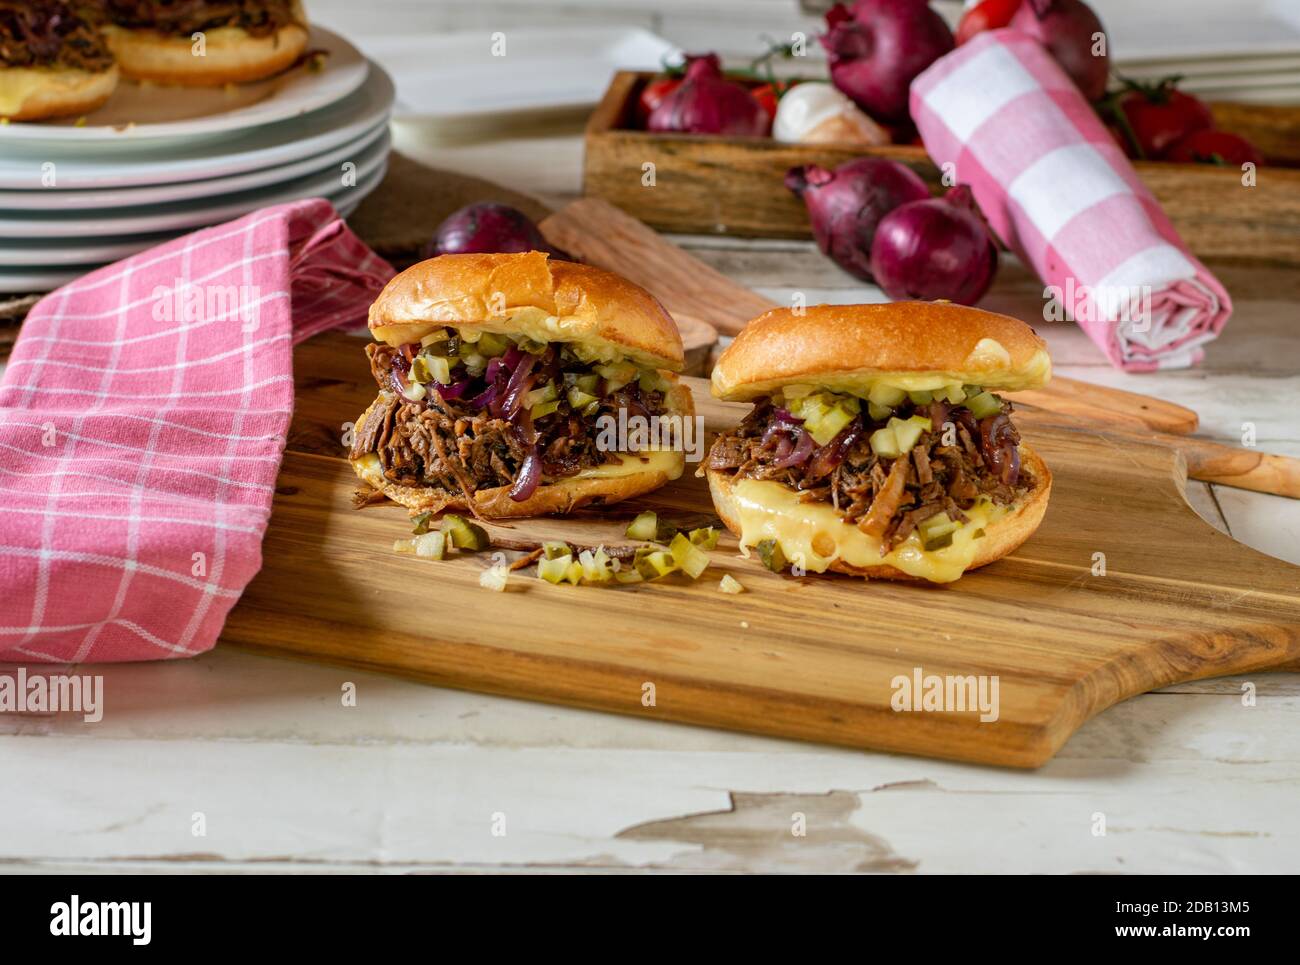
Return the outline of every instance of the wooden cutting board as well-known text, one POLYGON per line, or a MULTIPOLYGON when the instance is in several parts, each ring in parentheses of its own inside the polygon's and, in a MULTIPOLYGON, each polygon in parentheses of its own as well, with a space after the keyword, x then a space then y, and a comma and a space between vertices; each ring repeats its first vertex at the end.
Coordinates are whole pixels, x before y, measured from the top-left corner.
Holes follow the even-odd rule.
MULTIPOLYGON (((478 587, 491 553, 433 562, 396 554, 390 547, 411 531, 405 511, 391 504, 352 509, 357 480, 343 458, 340 434, 374 396, 360 338, 329 334, 297 349, 298 405, 263 553, 264 567, 228 620, 222 641, 409 676, 444 685, 617 712, 862 747, 1013 766, 1041 765, 1088 717, 1129 696, 1181 681, 1225 674, 1300 667, 1300 570, 1235 543, 1206 524, 1185 504, 1182 458, 1173 450, 1096 430, 1068 429, 1031 410, 1017 421, 1056 475, 1051 503, 1041 530, 1012 556, 944 587, 772 574, 737 554, 734 539, 723 538, 704 577, 614 588, 551 586, 535 578, 533 566, 513 574, 504 595, 478 587), (980 676, 998 685, 997 720, 982 721, 979 711, 895 711, 896 678, 928 678, 980 676), (717 589, 724 572, 738 578, 748 592, 732 597, 717 589)), ((706 488, 691 472, 641 500, 570 520, 518 521, 492 535, 511 547, 556 537, 584 543, 617 543, 629 518, 644 507, 695 526, 713 515, 706 488)), ((711 433, 735 421, 745 407, 716 403, 701 380, 691 380, 697 404, 711 433)))

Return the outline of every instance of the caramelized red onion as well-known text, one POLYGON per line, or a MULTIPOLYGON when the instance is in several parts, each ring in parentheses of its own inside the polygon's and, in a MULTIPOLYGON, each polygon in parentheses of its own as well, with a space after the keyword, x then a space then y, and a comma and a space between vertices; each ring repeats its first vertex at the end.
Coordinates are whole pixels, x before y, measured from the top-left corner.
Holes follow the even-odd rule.
POLYGON ((815 445, 810 433, 800 429, 797 443, 791 444, 788 437, 783 437, 782 440, 791 451, 775 461, 774 465, 780 468, 787 468, 803 464, 813 455, 815 445))

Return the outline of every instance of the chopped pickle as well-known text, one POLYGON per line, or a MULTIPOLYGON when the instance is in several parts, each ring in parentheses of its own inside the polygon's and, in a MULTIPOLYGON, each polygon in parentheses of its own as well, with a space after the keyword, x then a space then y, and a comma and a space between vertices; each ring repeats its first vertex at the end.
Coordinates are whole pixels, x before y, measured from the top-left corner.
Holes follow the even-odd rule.
POLYGON ((571 555, 571 550, 568 544, 562 541, 544 541, 542 547, 545 559, 552 560, 571 555))
POLYGON ((595 374, 580 375, 576 377, 575 382, 578 389, 585 393, 595 397, 599 384, 600 376, 595 374))
POLYGON ((913 416, 906 420, 902 420, 895 418, 890 419, 887 427, 893 430, 898 449, 901 454, 910 452, 922 434, 931 428, 931 420, 925 417, 913 416))
POLYGON ((952 534, 960 528, 960 524, 950 519, 946 513, 940 513, 925 520, 918 524, 918 528, 923 545, 926 550, 930 550, 942 548, 952 544, 952 534))
POLYGON ((421 346, 425 348, 447 341, 449 336, 447 329, 443 328, 434 331, 425 336, 421 340, 421 346))
POLYGON ((853 420, 857 413, 856 409, 840 402, 821 413, 805 418, 804 427, 819 446, 827 445, 853 420))
POLYGON ((694 543, 686 542, 687 551, 684 559, 678 562, 682 570, 692 579, 698 579, 711 562, 708 553, 698 547, 694 543))
POLYGON ((556 412, 560 404, 558 400, 554 400, 548 402, 540 403, 532 406, 530 412, 531 419, 535 421, 545 417, 556 412))
POLYGON ((966 401, 966 406, 977 419, 982 419, 989 416, 995 415, 1001 411, 1002 401, 992 393, 985 391, 966 401))
MULTIPOLYGON (((448 358, 431 355, 419 355, 412 366, 412 376, 415 377, 418 363, 423 360, 425 369, 432 380, 444 385, 451 384, 451 364, 448 358)), ((429 381, 428 377, 415 380, 423 382, 429 381)))
POLYGON ((582 410, 587 406, 594 403, 598 404, 599 400, 594 396, 583 391, 575 385, 567 390, 567 398, 571 408, 575 410, 582 410))
POLYGON ((558 398, 558 393, 554 382, 547 382, 544 386, 532 390, 525 395, 524 405, 532 407, 542 403, 553 401, 558 398))
POLYGON ((631 584, 645 581, 645 577, 633 567, 622 567, 614 572, 614 580, 621 584, 631 584))
POLYGON ((509 567, 501 563, 490 567, 480 574, 479 583, 481 587, 498 592, 504 592, 510 573, 509 567))
POLYGON ((972 539, 975 540, 983 538, 987 535, 983 528, 977 528, 972 534, 972 539))
POLYGON ((656 538, 658 531, 658 523, 657 514, 651 510, 639 514, 626 529, 625 535, 630 539, 645 540, 652 540, 656 538))
POLYGON ((538 559, 538 577, 550 583, 557 585, 564 581, 570 564, 573 562, 571 554, 566 553, 552 558, 538 559))
POLYGON ((535 341, 528 338, 524 338, 517 344, 521 350, 533 355, 540 355, 544 353, 548 347, 546 342, 535 341))
POLYGON ((719 536, 718 532, 712 526, 705 528, 699 528, 692 530, 689 534, 690 541, 706 550, 712 550, 716 548, 719 536))
POLYGON ((930 391, 921 390, 917 391, 910 391, 906 393, 909 399, 915 404, 926 404, 932 402, 934 397, 934 393, 930 391))
POLYGON ((721 579, 719 585, 719 591, 730 594, 738 594, 744 592, 745 588, 742 584, 729 574, 725 574, 721 579))
POLYGON ((406 388, 401 393, 404 397, 410 401, 420 401, 426 396, 427 392, 424 385, 417 382, 409 382, 406 388))
POLYGON ((872 421, 883 421, 889 418, 893 412, 893 408, 868 401, 868 413, 872 421))
POLYGON ((879 406, 892 408, 900 404, 907 395, 906 391, 884 384, 879 383, 872 386, 868 394, 868 400, 879 406))
POLYGON ((636 367, 633 363, 625 361, 623 362, 594 366, 594 370, 607 380, 609 391, 613 392, 623 387, 638 377, 638 372, 636 367))
POLYGON ((394 540, 393 549, 394 552, 404 554, 410 554, 414 552, 414 548, 410 539, 394 540))
POLYGON ((426 383, 432 380, 432 374, 429 368, 426 355, 418 355, 412 360, 408 378, 408 383, 426 383))
POLYGON ((669 550, 676 564, 681 565, 688 558, 690 553, 695 547, 684 533, 678 532, 672 539, 669 545, 669 550))
POLYGON ((597 400, 590 403, 582 410, 583 415, 590 417, 595 415, 599 409, 601 403, 597 400))
POLYGON ((801 398, 810 395, 813 391, 813 386, 804 384, 797 384, 793 385, 787 385, 782 388, 782 395, 787 401, 801 398))
POLYGON ((958 404, 962 402, 966 399, 966 394, 962 386, 958 385, 948 386, 944 394, 946 401, 953 404, 958 404))
POLYGON ((485 529, 456 514, 448 514, 443 517, 441 527, 454 548, 476 551, 486 549, 490 543, 485 529))
POLYGON ((663 379, 657 371, 647 371, 641 373, 638 378, 638 384, 643 391, 649 392, 662 390, 665 386, 663 379))
POLYGON ((446 547, 446 536, 441 532, 434 531, 426 533, 413 539, 412 543, 416 555, 421 558, 444 559, 446 547))
POLYGON ((506 336, 489 332, 483 332, 477 344, 478 352, 486 357, 493 357, 501 355, 507 352, 511 345, 510 341, 506 336))
POLYGON ((874 453, 882 458, 898 458, 902 453, 894 429, 887 426, 871 434, 869 441, 870 445, 874 453))
POLYGON ((576 561, 572 561, 567 567, 565 578, 570 584, 575 586, 579 584, 583 575, 583 570, 581 564, 576 561))
POLYGON ((653 552, 647 555, 646 560, 650 567, 660 576, 668 575, 678 568, 673 557, 669 552, 660 550, 653 552))
POLYGON ((473 377, 479 377, 485 372, 488 362, 488 358, 477 353, 462 357, 462 359, 466 372, 473 377))
POLYGON ((787 567, 787 560, 777 540, 773 539, 759 541, 756 547, 763 565, 773 572, 780 573, 787 567))
POLYGON ((434 513, 426 511, 419 514, 412 518, 413 524, 413 528, 412 532, 417 535, 421 535, 429 531, 429 523, 434 513))

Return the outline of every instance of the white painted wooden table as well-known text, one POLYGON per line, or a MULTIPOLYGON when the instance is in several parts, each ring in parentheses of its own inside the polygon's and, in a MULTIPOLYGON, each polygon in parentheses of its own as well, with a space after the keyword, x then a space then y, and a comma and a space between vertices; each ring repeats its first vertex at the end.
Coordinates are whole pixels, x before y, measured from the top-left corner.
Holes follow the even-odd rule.
MULTIPOLYGON (((69 717, 0 717, 0 859, 11 871, 131 871, 700 870, 1242 872, 1295 871, 1300 861, 1300 674, 1258 675, 1255 705, 1243 705, 1243 679, 1217 679, 1141 696, 1111 709, 1083 727, 1050 764, 1029 773, 851 751, 613 716, 434 688, 381 676, 219 649, 185 662, 106 668, 105 719, 91 726, 69 717), (340 693, 348 681, 357 685, 357 706, 344 707, 340 693), (790 834, 795 814, 806 815, 807 836, 790 834)), ((1261 448, 1300 456, 1300 274, 1224 267, 1219 271, 1238 302, 1238 314, 1199 370, 1135 377, 1114 372, 1080 332, 1067 325, 1042 326, 1061 374, 1163 396, 1196 408, 1206 434, 1237 442, 1243 422, 1254 422, 1261 448)), ((578 194, 582 143, 575 134, 450 147, 429 146, 412 123, 398 128, 398 149, 443 167, 465 170, 561 202, 578 194)), ((732 277, 782 302, 799 289, 813 302, 879 300, 880 294, 836 270, 808 244, 680 237, 678 241, 732 277)), ((1194 484, 1189 495, 1210 523, 1265 551, 1300 563, 1300 503, 1194 484)), ((987 305, 1034 313, 1042 303, 1033 279, 1008 265, 987 305)))

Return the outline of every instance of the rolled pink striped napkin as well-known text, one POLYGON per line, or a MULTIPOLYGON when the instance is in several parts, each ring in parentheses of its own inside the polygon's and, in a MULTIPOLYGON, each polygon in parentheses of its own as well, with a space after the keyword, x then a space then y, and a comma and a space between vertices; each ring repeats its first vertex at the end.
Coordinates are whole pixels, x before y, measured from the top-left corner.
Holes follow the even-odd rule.
POLYGON ((293 406, 292 345, 329 327, 359 321, 393 270, 353 235, 326 200, 314 199, 263 209, 231 223, 202 230, 91 273, 44 298, 28 315, 0 386, 0 659, 17 662, 129 661, 190 656, 213 646, 229 611, 261 564, 260 550, 293 406))
POLYGON ((1028 264, 1115 366, 1131 371, 1186 367, 1201 361, 1204 344, 1216 337, 1231 313, 1231 299, 1218 281, 1188 250, 1098 116, 1046 50, 1032 39, 1011 29, 982 33, 937 61, 912 83, 910 108, 928 153, 941 168, 951 163, 956 181, 968 184, 997 235, 1028 264))

